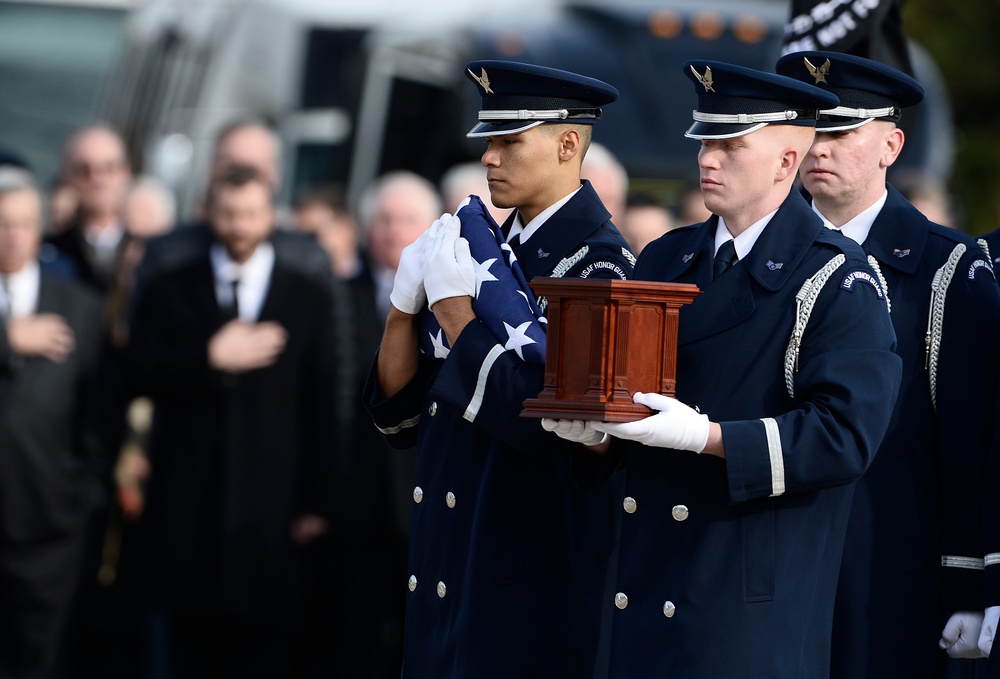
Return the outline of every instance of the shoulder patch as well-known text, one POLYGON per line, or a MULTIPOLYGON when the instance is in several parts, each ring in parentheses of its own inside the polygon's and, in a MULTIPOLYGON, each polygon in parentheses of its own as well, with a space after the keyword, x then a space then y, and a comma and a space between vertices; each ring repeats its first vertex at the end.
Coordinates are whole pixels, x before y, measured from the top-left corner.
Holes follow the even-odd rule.
POLYGON ((884 293, 880 284, 876 277, 870 272, 862 270, 855 270, 847 273, 842 281, 840 285, 841 288, 852 292, 856 283, 860 282, 868 284, 875 290, 877 295, 880 299, 884 299, 884 293))
POLYGON ((995 281, 995 274, 990 263, 986 260, 977 257, 970 265, 968 273, 968 279, 973 280, 980 269, 985 268, 994 279, 995 281))

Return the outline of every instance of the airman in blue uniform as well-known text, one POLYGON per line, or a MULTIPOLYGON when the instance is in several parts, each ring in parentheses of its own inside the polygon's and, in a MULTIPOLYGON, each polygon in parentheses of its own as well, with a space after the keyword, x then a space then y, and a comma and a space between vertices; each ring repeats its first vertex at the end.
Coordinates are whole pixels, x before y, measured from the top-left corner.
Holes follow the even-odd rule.
POLYGON ((829 666, 830 623, 839 564, 854 484, 869 465, 887 427, 901 371, 883 287, 858 245, 826 229, 793 186, 797 168, 812 142, 818 109, 837 105, 836 96, 794 80, 725 63, 695 60, 683 65, 699 96, 688 137, 703 140, 698 161, 705 204, 714 214, 708 221, 669 232, 643 249, 635 269, 635 279, 698 284, 703 293, 680 312, 677 363, 677 399, 636 392, 633 400, 651 407, 653 415, 631 423, 542 422, 571 440, 598 446, 600 432, 610 433, 608 456, 620 457, 626 474, 618 506, 620 541, 611 563, 603 604, 606 624, 599 653, 599 677, 825 677, 829 666))
POLYGON ((874 61, 841 53, 808 51, 786 55, 777 62, 776 71, 837 94, 841 107, 821 111, 816 139, 799 172, 804 186, 811 196, 813 209, 827 225, 861 244, 885 282, 903 375, 890 427, 874 461, 857 485, 849 522, 834 617, 832 677, 945 677, 947 656, 971 658, 981 655, 977 644, 984 606, 982 524, 983 471, 992 435, 1000 335, 1000 294, 990 261, 978 242, 962 233, 930 222, 886 181, 886 172, 903 148, 904 134, 897 126, 903 108, 920 103, 924 89, 906 74, 874 61))
MULTIPOLYGON (((1000 393, 998 393, 996 414, 993 419, 996 427, 988 465, 985 483, 984 516, 984 561, 985 615, 978 645, 981 653, 989 658, 984 676, 993 679, 1000 677, 1000 651, 995 655, 991 652, 994 639, 1000 629, 1000 393)), ((991 260, 995 271, 1000 265, 1000 228, 980 237, 979 242, 985 243, 987 255, 991 260)), ((1000 390, 1000 380, 996 386, 1000 390)))
MULTIPOLYGON (((522 361, 514 351, 507 351, 471 308, 476 276, 467 267, 456 218, 445 215, 404 252, 396 279, 386 331, 364 394, 367 406, 381 432, 397 447, 418 446, 411 526, 409 594, 404 645, 403 677, 590 677, 597 640, 597 605, 602 573, 601 546, 592 536, 610 536, 610 517, 595 497, 575 487, 570 480, 571 445, 542 429, 539 420, 519 417, 525 399, 535 397, 543 387, 543 365, 522 361), (451 349, 442 362, 417 355, 417 313, 427 304, 444 331, 451 349)), ((635 260, 591 186, 580 181, 580 164, 601 106, 616 100, 618 91, 603 82, 562 71, 513 62, 481 61, 468 64, 467 74, 482 94, 480 121, 468 135, 482 138, 492 200, 496 206, 515 210, 503 228, 528 280, 534 276, 627 277, 635 260)))

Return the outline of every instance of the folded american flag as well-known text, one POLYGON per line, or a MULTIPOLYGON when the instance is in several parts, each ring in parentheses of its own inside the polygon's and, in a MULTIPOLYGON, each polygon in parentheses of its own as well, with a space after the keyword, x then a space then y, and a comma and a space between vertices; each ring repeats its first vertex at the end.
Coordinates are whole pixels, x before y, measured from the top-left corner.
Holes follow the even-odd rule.
MULTIPOLYGON (((514 254, 497 225, 478 196, 472 195, 458 207, 457 214, 461 222, 461 236, 468 240, 472 257, 476 264, 476 294, 473 300, 473 309, 477 316, 507 350, 513 351, 524 361, 544 365, 547 321, 542 315, 514 254)), ((450 349, 443 332, 432 313, 425 309, 421 314, 420 350, 424 355, 439 359, 446 358, 450 349)))

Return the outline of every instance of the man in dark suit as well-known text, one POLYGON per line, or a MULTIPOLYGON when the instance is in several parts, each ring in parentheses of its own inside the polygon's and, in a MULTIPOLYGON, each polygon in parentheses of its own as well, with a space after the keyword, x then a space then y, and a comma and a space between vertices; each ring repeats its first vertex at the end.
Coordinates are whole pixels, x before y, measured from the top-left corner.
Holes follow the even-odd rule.
MULTIPOLYGON (((222 128, 217 135, 207 184, 210 185, 232 166, 237 165, 255 168, 277 195, 281 187, 281 164, 282 142, 276 132, 262 121, 250 120, 236 120, 222 128)), ((187 263, 200 256, 213 237, 203 214, 199 213, 193 222, 181 225, 170 233, 152 239, 147 245, 145 255, 137 273, 137 294, 147 280, 160 272, 187 263)), ((271 237, 277 259, 282 264, 304 272, 324 282, 330 282, 330 267, 324 252, 317 246, 313 237, 285 230, 279 214, 278 225, 271 237)))
POLYGON ((64 273, 102 294, 107 292, 114 277, 119 256, 127 240, 122 214, 124 199, 132 178, 132 174, 124 141, 117 131, 105 125, 97 124, 85 126, 74 132, 64 143, 61 172, 62 181, 75 192, 78 204, 76 216, 63 231, 51 235, 47 240, 58 256, 56 262, 64 273))
POLYGON ((79 583, 87 521, 101 499, 101 480, 108 463, 99 432, 97 379, 102 345, 102 322, 99 302, 88 294, 41 269, 37 257, 42 237, 41 198, 29 175, 19 170, 0 169, 0 677, 55 677, 64 647, 63 637, 72 599, 79 583))
POLYGON ((160 608, 168 615, 176 676, 253 677, 290 676, 294 633, 302 610, 303 547, 327 531, 337 445, 332 409, 337 388, 330 288, 279 262, 270 238, 276 222, 270 183, 253 168, 235 165, 222 174, 209 191, 208 215, 214 240, 195 259, 150 278, 137 304, 130 351, 138 389, 154 398, 156 410, 150 445, 151 477, 144 521, 149 544, 151 587, 160 608))

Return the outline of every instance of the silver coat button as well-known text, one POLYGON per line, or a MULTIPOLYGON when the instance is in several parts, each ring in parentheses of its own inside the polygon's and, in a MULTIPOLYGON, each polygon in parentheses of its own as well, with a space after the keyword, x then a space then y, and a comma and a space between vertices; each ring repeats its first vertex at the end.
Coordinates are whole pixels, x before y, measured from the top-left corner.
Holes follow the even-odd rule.
POLYGON ((683 521, 687 519, 689 515, 689 510, 684 504, 680 504, 673 507, 671 511, 672 516, 675 520, 679 521, 683 521))
POLYGON ((424 493, 421 487, 417 486, 413 489, 413 499, 415 503, 421 503, 423 499, 424 493))
POLYGON ((665 601, 663 608, 663 614, 668 618, 672 618, 676 612, 676 608, 672 601, 665 601))
POLYGON ((625 511, 630 514, 635 513, 637 507, 637 503, 635 499, 629 496, 629 497, 624 498, 623 505, 625 511))
POLYGON ((440 598, 444 598, 446 594, 447 589, 445 584, 443 581, 439 581, 436 588, 437 594, 440 598))
POLYGON ((453 509, 456 505, 456 497, 454 493, 449 491, 446 495, 446 503, 447 507, 453 509))
POLYGON ((410 575, 408 582, 408 589, 412 592, 416 590, 417 584, 417 579, 415 575, 410 575))
POLYGON ((431 402, 428 408, 428 412, 431 417, 435 416, 435 415, 437 411, 438 407, 436 402, 431 402))
POLYGON ((621 609, 625 609, 628 604, 628 597, 624 593, 620 592, 615 595, 615 604, 617 608, 621 609))

